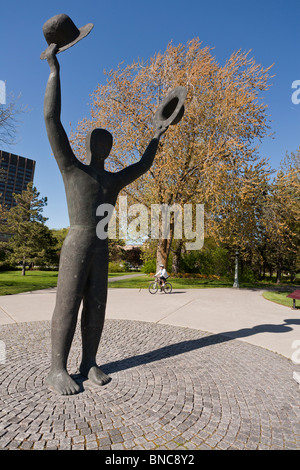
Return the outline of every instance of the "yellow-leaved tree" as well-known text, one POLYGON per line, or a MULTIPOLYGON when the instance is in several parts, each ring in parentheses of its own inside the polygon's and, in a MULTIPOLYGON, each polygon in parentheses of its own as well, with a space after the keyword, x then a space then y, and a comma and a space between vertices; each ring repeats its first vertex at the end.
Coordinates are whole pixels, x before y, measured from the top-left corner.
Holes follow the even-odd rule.
MULTIPOLYGON (((78 159, 85 160, 84 136, 92 128, 98 127, 108 129, 114 135, 114 146, 105 167, 112 172, 118 170, 140 158, 153 135, 153 116, 159 104, 168 92, 179 85, 188 88, 184 116, 179 124, 170 127, 161 140, 156 158, 150 171, 123 190, 131 202, 143 203, 150 210, 152 204, 177 204, 198 203, 205 204, 205 214, 216 210, 215 203, 222 200, 222 195, 215 194, 220 188, 220 181, 230 178, 240 178, 248 164, 253 165, 257 159, 255 144, 267 134, 269 128, 268 123, 267 106, 260 95, 270 87, 270 68, 257 64, 248 52, 237 51, 232 54, 224 65, 220 65, 213 56, 210 47, 203 47, 199 39, 195 38, 185 44, 175 45, 169 43, 164 53, 157 53, 147 61, 135 61, 128 66, 119 65, 118 69, 105 72, 106 84, 98 86, 91 96, 90 115, 82 120, 72 134, 72 145, 78 159), (213 194, 214 207, 210 208, 210 199, 213 194)), ((167 263, 175 226, 171 224, 170 239, 159 239, 157 246, 157 262, 167 263)), ((210 216, 207 216, 205 230, 209 230, 210 216)), ((232 190, 226 186, 223 191, 232 190)))

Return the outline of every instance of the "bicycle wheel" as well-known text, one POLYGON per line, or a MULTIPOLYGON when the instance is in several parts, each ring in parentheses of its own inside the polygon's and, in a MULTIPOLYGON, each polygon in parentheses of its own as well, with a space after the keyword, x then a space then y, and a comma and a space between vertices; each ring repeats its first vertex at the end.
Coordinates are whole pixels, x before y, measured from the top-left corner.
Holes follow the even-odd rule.
POLYGON ((164 291, 166 293, 171 293, 172 291, 172 287, 171 283, 167 282, 166 284, 165 282, 164 291))
POLYGON ((149 286, 149 292, 152 294, 156 294, 157 290, 158 292, 158 287, 157 282, 153 281, 155 282, 151 282, 149 286))

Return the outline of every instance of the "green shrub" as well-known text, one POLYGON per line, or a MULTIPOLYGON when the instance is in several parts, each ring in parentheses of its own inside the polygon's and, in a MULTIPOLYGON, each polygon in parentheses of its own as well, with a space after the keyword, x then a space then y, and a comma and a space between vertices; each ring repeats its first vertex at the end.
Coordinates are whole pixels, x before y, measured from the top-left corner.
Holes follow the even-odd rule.
POLYGON ((156 260, 154 259, 146 261, 145 262, 142 268, 141 269, 142 272, 147 274, 154 273, 152 272, 156 273, 156 260))
POLYGON ((115 262, 109 262, 109 272, 111 273, 120 272, 124 272, 126 271, 125 266, 121 266, 119 263, 115 262))
POLYGON ((199 251, 193 251, 185 253, 182 257, 180 265, 180 271, 187 273, 197 273, 208 276, 213 275, 219 276, 223 277, 227 275, 228 265, 229 261, 228 257, 228 253, 226 249, 219 247, 214 247, 214 250, 209 247, 203 249, 199 251))

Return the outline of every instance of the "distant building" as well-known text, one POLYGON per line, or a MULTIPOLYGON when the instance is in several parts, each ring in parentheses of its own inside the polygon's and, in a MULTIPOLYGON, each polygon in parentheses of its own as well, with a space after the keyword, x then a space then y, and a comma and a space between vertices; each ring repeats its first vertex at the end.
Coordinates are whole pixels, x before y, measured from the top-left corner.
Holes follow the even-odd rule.
POLYGON ((33 160, 2 151, 0 149, 0 169, 5 171, 0 173, 0 204, 5 205, 7 209, 11 209, 16 204, 13 197, 13 193, 20 194, 27 189, 28 183, 33 181, 36 162, 33 160))

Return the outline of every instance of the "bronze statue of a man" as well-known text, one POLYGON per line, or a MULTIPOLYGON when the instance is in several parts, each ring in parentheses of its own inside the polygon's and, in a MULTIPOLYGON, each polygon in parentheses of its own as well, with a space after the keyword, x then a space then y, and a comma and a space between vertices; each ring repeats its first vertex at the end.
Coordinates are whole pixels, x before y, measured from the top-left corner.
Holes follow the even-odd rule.
POLYGON ((50 145, 62 175, 65 187, 70 223, 70 228, 61 251, 55 309, 53 314, 51 330, 52 351, 51 366, 46 382, 50 389, 64 395, 74 394, 79 391, 79 386, 67 372, 67 361, 77 323, 78 311, 83 300, 83 307, 81 321, 82 343, 82 358, 80 366, 80 373, 95 383, 101 385, 108 383, 110 379, 97 365, 96 356, 104 323, 107 295, 108 265, 108 239, 99 239, 96 234, 96 227, 99 221, 96 211, 100 204, 109 204, 114 206, 120 190, 149 170, 153 162, 161 135, 166 131, 167 126, 159 124, 154 135, 140 161, 114 173, 105 170, 104 163, 110 152, 113 142, 112 134, 105 129, 95 129, 88 133, 86 140, 87 164, 83 164, 75 157, 60 119, 61 109, 60 68, 57 58, 58 44, 50 44, 43 54, 43 58, 47 59, 50 69, 44 100, 44 117, 50 145))

